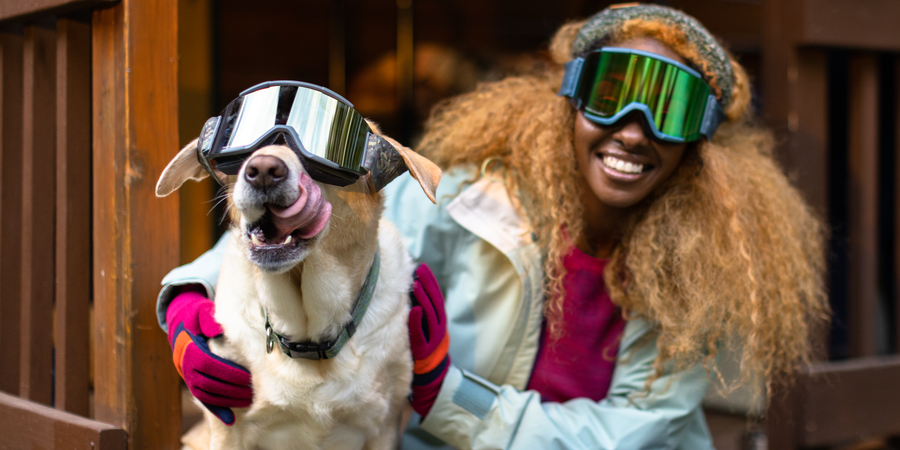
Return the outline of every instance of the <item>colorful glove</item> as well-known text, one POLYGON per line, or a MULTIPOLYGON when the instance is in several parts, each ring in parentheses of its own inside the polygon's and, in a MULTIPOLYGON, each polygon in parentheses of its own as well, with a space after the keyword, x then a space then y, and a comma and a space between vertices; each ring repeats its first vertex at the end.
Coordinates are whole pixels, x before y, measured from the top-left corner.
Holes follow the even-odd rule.
POLYGON ((408 319, 408 324, 411 350, 414 361, 414 375, 412 383, 411 403, 414 410, 424 418, 430 410, 438 394, 450 364, 450 357, 448 353, 449 341, 443 295, 433 274, 426 264, 421 264, 416 270, 411 294, 412 306, 408 319))
POLYGON ((177 370, 185 381, 191 393, 211 412, 227 425, 233 425, 235 417, 231 407, 249 407, 253 396, 250 373, 243 367, 215 355, 210 351, 207 340, 222 334, 223 330, 213 317, 214 303, 199 292, 192 290, 183 290, 168 306, 166 316, 168 327, 168 338, 173 351, 173 360, 177 370))

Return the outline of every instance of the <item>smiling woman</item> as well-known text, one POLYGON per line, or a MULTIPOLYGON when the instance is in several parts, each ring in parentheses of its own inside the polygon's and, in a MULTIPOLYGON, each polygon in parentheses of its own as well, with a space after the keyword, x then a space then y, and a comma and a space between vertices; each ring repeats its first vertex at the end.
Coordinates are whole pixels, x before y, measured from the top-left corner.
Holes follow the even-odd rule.
POLYGON ((822 285, 822 226, 772 159, 773 140, 768 132, 755 126, 749 110, 750 89, 745 72, 694 19, 668 8, 646 5, 605 10, 587 21, 563 26, 550 46, 556 62, 568 65, 565 80, 561 68, 486 85, 436 108, 419 150, 452 174, 454 168, 477 167, 490 160, 495 171, 481 174, 481 178, 500 177, 518 213, 529 221, 543 255, 548 335, 564 341, 571 331, 567 256, 574 247, 590 256, 607 259, 601 278, 612 300, 630 321, 641 319, 652 323, 656 352, 651 365, 655 368, 638 383, 653 392, 654 380, 698 366, 716 372, 716 357, 731 342, 743 343, 739 384, 788 376, 809 358, 809 334, 812 321, 827 319, 828 309, 822 285), (701 75, 722 111, 717 133, 692 140, 661 139, 647 111, 653 104, 620 103, 622 110, 636 109, 605 125, 586 112, 579 88, 569 90, 570 101, 555 94, 561 83, 566 93, 571 62, 608 48, 638 52, 682 64, 701 75))

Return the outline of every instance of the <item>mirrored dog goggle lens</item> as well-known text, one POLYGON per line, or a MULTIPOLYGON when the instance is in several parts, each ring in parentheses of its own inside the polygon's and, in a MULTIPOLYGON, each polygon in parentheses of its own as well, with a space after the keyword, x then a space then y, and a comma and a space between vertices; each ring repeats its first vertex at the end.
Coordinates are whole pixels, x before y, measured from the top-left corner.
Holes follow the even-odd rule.
POLYGON ((601 51, 589 54, 585 59, 580 92, 584 110, 594 116, 601 118, 612 118, 635 103, 647 106, 651 124, 660 134, 688 141, 699 139, 702 124, 710 91, 710 86, 688 68, 648 56, 606 48, 601 51))
POLYGON ((210 149, 209 158, 226 158, 231 154, 239 154, 250 148, 256 148, 274 127, 281 126, 289 128, 307 157, 313 157, 328 161, 343 169, 364 174, 363 161, 368 127, 361 115, 349 105, 322 92, 300 86, 284 85, 264 88, 239 97, 228 106, 223 115, 223 129, 219 149, 210 149))

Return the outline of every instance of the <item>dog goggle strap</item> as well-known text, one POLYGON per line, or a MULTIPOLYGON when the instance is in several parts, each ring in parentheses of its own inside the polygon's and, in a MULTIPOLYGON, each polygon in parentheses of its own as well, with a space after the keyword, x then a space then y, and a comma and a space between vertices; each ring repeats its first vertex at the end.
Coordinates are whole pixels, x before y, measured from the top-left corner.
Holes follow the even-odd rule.
POLYGON ((342 186, 349 184, 367 173, 385 157, 376 158, 376 150, 389 153, 388 158, 399 156, 394 148, 382 138, 372 133, 362 116, 342 97, 324 88, 306 83, 282 81, 265 83, 249 89, 225 108, 222 116, 211 118, 204 127, 198 144, 201 163, 213 174, 213 163, 217 172, 230 175, 237 173, 244 159, 256 149, 282 139, 297 152, 311 176, 319 181, 342 186))
POLYGON ((672 142, 689 142, 705 137, 710 140, 724 115, 709 86, 696 71, 680 63, 649 52, 611 47, 605 47, 566 64, 566 71, 559 95, 569 97, 587 118, 602 125, 611 125, 633 111, 640 111, 646 117, 646 121, 656 138, 672 142))

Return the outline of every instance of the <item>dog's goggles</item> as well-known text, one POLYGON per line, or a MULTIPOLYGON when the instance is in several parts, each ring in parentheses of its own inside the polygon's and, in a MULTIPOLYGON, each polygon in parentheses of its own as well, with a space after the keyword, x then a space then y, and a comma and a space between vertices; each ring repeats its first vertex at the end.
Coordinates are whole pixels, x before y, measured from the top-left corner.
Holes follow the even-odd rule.
POLYGON ((314 180, 337 186, 347 186, 371 171, 377 189, 391 180, 379 170, 385 161, 399 158, 397 150, 383 138, 373 133, 363 118, 346 99, 326 88, 302 82, 276 81, 259 84, 243 92, 224 109, 221 116, 210 118, 203 127, 198 143, 198 158, 205 169, 224 186, 226 175, 237 175, 242 164, 256 149, 273 144, 283 143, 291 147, 299 157, 307 172, 314 180))
POLYGON ((565 67, 565 75, 559 95, 569 97, 573 103, 589 120, 602 125, 612 125, 633 111, 640 111, 646 119, 645 125, 657 139, 674 143, 691 142, 704 137, 711 139, 720 122, 724 119, 724 114, 709 85, 704 81, 699 73, 683 64, 652 53, 624 48, 604 47, 567 63, 565 67))

